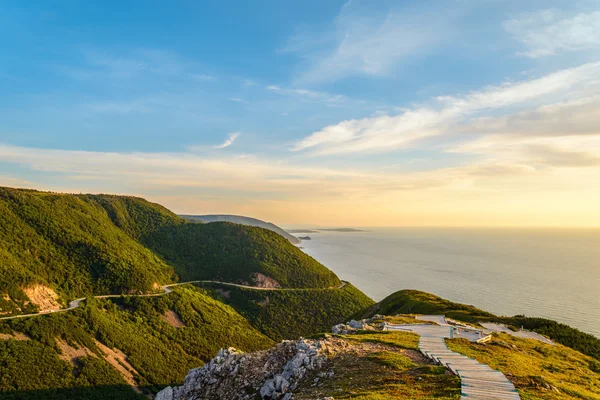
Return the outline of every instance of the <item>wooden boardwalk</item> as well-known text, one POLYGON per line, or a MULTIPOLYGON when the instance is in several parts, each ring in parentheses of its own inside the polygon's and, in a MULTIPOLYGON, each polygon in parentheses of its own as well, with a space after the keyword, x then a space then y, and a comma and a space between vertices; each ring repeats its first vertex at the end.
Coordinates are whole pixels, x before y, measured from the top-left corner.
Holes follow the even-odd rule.
POLYGON ((420 335, 419 346, 420 351, 427 357, 445 366, 461 378, 461 399, 468 400, 514 400, 521 399, 513 384, 499 371, 494 370, 488 366, 466 356, 448 349, 444 339, 452 337, 453 327, 445 323, 444 316, 418 316, 421 320, 434 322, 440 325, 430 326, 414 325, 412 329, 410 325, 395 326, 387 325, 386 330, 410 330, 420 335))

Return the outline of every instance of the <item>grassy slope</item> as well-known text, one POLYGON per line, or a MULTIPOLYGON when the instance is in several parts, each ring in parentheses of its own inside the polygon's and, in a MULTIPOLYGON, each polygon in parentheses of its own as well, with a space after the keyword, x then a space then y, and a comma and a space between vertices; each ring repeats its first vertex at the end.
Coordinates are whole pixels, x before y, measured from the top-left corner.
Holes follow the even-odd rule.
POLYGON ((294 398, 300 400, 320 399, 329 396, 340 399, 382 400, 393 399, 399 400, 420 399, 460 399, 460 387, 458 378, 450 373, 443 367, 430 364, 417 352, 418 336, 410 333, 396 332, 364 332, 356 335, 335 336, 345 339, 349 345, 343 353, 331 356, 328 370, 333 371, 333 376, 325 379, 320 379, 317 385, 312 384, 313 380, 309 378, 294 394, 294 398))
POLYGON ((452 302, 429 293, 413 290, 403 290, 394 293, 385 298, 370 309, 366 310, 358 316, 363 318, 367 318, 377 314, 389 315, 396 314, 443 314, 449 317, 465 321, 472 321, 480 317, 494 317, 494 315, 479 309, 473 306, 462 304, 452 302))
POLYGON ((378 313, 387 315, 400 314, 443 314, 449 317, 468 322, 487 321, 494 321, 504 323, 515 328, 523 327, 547 336, 559 343, 569 347, 582 353, 600 360, 600 340, 594 336, 580 331, 567 325, 546 319, 521 316, 509 317, 499 317, 469 305, 452 302, 429 293, 413 290, 402 290, 387 297, 375 305, 365 309, 354 316, 358 318, 366 318, 378 313))
POLYGON ((496 335, 492 343, 484 345, 471 343, 463 339, 447 340, 450 349, 464 354, 503 372, 511 379, 519 391, 523 400, 545 399, 549 400, 570 399, 600 399, 600 363, 589 357, 562 345, 548 345, 531 339, 527 340, 517 338, 504 334, 496 335), (554 391, 551 386, 557 388, 560 393, 554 391))
POLYGON ((274 339, 294 339, 300 336, 306 336, 322 332, 328 332, 332 326, 342 322, 346 322, 350 316, 359 310, 373 304, 373 301, 349 283, 340 289, 325 289, 256 291, 247 289, 224 287, 220 289, 226 292, 226 297, 214 291, 220 285, 204 285, 212 288, 216 297, 229 304, 248 319, 255 326, 268 336, 274 339))
POLYGON ((284 287, 331 287, 340 285, 340 281, 334 273, 290 243, 283 237, 271 231, 261 228, 241 225, 225 222, 216 222, 205 224, 197 224, 191 223, 175 227, 167 227, 149 237, 143 242, 175 267, 182 281, 209 279, 231 282, 252 282, 252 274, 258 272, 275 279, 284 287))
POLYGON ((24 333, 33 339, 29 341, 0 340, 0 398, 11 398, 18 389, 20 398, 34 398, 41 393, 47 394, 57 387, 58 398, 67 398, 78 390, 87 395, 80 398, 109 396, 112 391, 115 398, 138 398, 131 388, 126 386, 121 376, 101 358, 85 357, 80 360, 83 364, 81 372, 76 371, 71 364, 58 358, 59 352, 54 338, 61 338, 75 347, 85 346, 96 354, 102 355, 92 339, 96 338, 106 346, 120 348, 127 356, 127 360, 140 374, 138 381, 139 385, 153 391, 163 386, 181 382, 189 369, 200 366, 202 362, 211 359, 221 347, 233 346, 249 352, 270 347, 274 343, 255 329, 232 308, 213 299, 197 289, 179 288, 174 292, 165 296, 149 298, 126 298, 115 303, 107 300, 94 300, 70 313, 59 314, 1 323, 0 330, 6 332, 15 331, 24 333), (169 309, 177 312, 186 327, 174 328, 162 320, 160 315, 169 309), (96 387, 86 387, 86 382, 96 387))

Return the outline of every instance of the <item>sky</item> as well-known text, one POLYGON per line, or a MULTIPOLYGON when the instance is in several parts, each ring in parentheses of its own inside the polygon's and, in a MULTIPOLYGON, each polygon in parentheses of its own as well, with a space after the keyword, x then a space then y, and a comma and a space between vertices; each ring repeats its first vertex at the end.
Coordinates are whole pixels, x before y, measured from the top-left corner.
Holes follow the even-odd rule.
POLYGON ((251 216, 283 225, 356 226, 523 226, 600 227, 600 1, 505 0, 357 1, 149 1, 5 0, 0 3, 0 186, 78 193, 111 193, 141 196, 184 214, 226 213, 251 216))

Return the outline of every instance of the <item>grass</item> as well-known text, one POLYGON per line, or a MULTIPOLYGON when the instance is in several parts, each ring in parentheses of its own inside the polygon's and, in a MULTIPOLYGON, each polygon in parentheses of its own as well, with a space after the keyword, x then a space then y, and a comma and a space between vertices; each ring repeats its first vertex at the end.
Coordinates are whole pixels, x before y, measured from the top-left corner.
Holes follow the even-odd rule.
POLYGON ((500 317, 470 305, 452 302, 432 294, 415 290, 402 290, 392 294, 376 304, 368 307, 353 315, 354 319, 369 318, 376 314, 394 315, 401 314, 442 314, 449 318, 474 325, 478 325, 478 322, 495 322, 502 323, 515 330, 522 326, 526 329, 542 334, 563 345, 600 360, 600 339, 564 324, 551 320, 540 318, 535 318, 519 315, 511 317, 500 317))
POLYGON ((386 331, 381 332, 382 331, 360 331, 356 334, 346 335, 337 335, 351 342, 366 342, 383 344, 403 349, 408 349, 417 350, 418 348, 419 336, 413 333, 408 332, 386 331))
POLYGON ((375 353, 367 357, 371 361, 375 362, 381 365, 398 370, 408 370, 417 368, 418 365, 406 356, 400 353, 388 351, 383 351, 381 352, 375 353))
POLYGON ((495 317, 494 315, 470 305, 455 303, 432 294, 415 290, 401 290, 390 295, 374 306, 363 311, 356 316, 359 318, 367 318, 377 314, 393 315, 398 314, 443 314, 448 317, 462 321, 472 322, 482 317, 495 317))
POLYGON ((382 344, 382 338, 375 334, 363 333, 358 341, 350 337, 343 337, 351 345, 345 351, 331 356, 325 370, 329 377, 315 381, 312 375, 294 393, 294 398, 298 400, 320 399, 329 396, 337 399, 383 400, 436 399, 460 399, 460 386, 458 378, 448 372, 445 368, 432 365, 415 350, 402 348, 411 345, 413 339, 411 334, 402 333, 386 334, 382 344))
POLYGON ((503 372, 515 385, 524 400, 545 399, 551 400, 566 399, 600 399, 600 373, 595 371, 596 361, 591 358, 562 345, 548 345, 532 339, 522 339, 503 334, 495 335, 492 343, 484 345, 471 343, 463 339, 447 340, 448 346, 451 350, 464 354, 503 372), (553 387, 561 392, 553 391, 553 387))

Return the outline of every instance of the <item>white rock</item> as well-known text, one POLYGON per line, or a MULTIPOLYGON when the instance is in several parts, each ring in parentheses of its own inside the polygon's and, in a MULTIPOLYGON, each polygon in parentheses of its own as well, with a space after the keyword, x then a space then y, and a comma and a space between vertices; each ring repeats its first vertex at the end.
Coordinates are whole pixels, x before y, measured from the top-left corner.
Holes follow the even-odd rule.
POLYGON ((171 387, 167 387, 161 391, 156 395, 155 400, 172 400, 174 399, 173 392, 173 388, 171 387))

